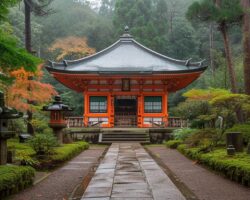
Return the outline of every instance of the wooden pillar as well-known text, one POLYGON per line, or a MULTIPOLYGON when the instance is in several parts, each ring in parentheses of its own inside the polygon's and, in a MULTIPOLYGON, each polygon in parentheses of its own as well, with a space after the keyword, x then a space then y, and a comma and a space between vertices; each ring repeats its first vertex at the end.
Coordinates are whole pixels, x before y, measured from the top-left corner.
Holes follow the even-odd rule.
POLYGON ((140 88, 139 94, 137 98, 138 104, 138 106, 137 125, 140 129, 141 128, 143 127, 143 80, 141 80, 143 79, 139 80, 140 88))
POLYGON ((142 112, 143 112, 142 108, 143 104, 143 97, 141 93, 140 93, 137 98, 138 103, 136 104, 138 104, 138 108, 137 121, 137 126, 140 128, 142 128, 143 124, 142 112))
POLYGON ((164 88, 164 105, 165 107, 163 111, 164 112, 164 116, 163 120, 165 125, 163 126, 167 127, 168 125, 168 80, 163 80, 164 88))
POLYGON ((114 101, 113 86, 114 80, 110 79, 109 81, 108 79, 109 89, 109 94, 110 92, 109 99, 109 103, 108 101, 109 107, 109 126, 110 128, 114 127, 114 119, 115 121, 114 116, 114 101))
POLYGON ((89 107, 89 96, 86 90, 84 93, 84 126, 87 127, 88 125, 88 121, 89 107))
POLYGON ((114 127, 114 96, 115 95, 111 94, 109 96, 109 125, 111 128, 114 127))
POLYGON ((168 95, 166 92, 163 96, 163 103, 162 101, 163 107, 163 115, 164 113, 163 121, 165 125, 164 124, 165 128, 168 124, 168 95))

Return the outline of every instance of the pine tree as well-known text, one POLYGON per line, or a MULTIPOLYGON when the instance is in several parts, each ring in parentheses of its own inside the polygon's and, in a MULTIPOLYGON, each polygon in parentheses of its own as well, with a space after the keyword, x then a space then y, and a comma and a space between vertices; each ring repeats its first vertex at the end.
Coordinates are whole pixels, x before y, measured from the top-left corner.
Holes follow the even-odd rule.
POLYGON ((130 32, 138 41, 147 46, 159 52, 163 53, 166 47, 166 43, 168 28, 168 24, 167 5, 165 0, 131 0, 125 1, 121 0, 117 0, 115 8, 113 20, 114 24, 116 30, 118 30, 118 35, 122 34, 124 28, 127 24, 130 28, 130 32))
POLYGON ((250 7, 250 1, 248 0, 241 0, 241 4, 243 9, 244 9, 243 22, 243 44, 244 62, 244 78, 245 92, 246 94, 250 95, 250 11, 249 13, 250 7))
POLYGON ((25 46, 27 51, 31 53, 32 53, 32 47, 31 42, 32 38, 31 29, 31 14, 33 11, 35 15, 40 16, 44 16, 49 14, 53 11, 48 7, 53 0, 38 0, 40 1, 32 0, 24 0, 25 19, 25 46))
POLYGON ((224 43, 224 47, 226 56, 228 71, 230 78, 231 85, 231 89, 233 93, 237 93, 237 85, 235 71, 233 63, 232 54, 230 45, 230 41, 228 33, 228 29, 235 23, 238 23, 241 19, 242 11, 239 0, 205 0, 193 3, 189 8, 187 14, 187 18, 190 20, 194 20, 202 22, 215 22, 223 38, 224 43))

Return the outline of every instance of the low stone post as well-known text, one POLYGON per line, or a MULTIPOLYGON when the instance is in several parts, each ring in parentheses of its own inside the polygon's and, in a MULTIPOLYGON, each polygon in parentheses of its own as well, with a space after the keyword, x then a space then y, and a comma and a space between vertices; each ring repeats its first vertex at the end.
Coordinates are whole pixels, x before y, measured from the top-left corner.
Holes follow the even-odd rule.
POLYGON ((230 155, 234 155, 235 153, 235 149, 233 145, 228 145, 227 150, 227 154, 230 155))
POLYGON ((241 133, 237 132, 230 132, 226 134, 227 147, 229 147, 229 145, 233 145, 233 148, 234 146, 236 152, 242 152, 243 150, 243 138, 241 133))
POLYGON ((50 120, 49 125, 53 130, 53 132, 58 141, 59 145, 63 143, 63 129, 67 126, 67 122, 66 122, 64 113, 67 111, 72 111, 72 109, 67 105, 63 104, 62 100, 61 102, 61 98, 58 94, 55 98, 54 102, 50 105, 46 106, 44 106, 42 110, 45 111, 50 111, 50 120))
POLYGON ((7 162, 7 139, 8 139, 14 136, 16 134, 12 131, 8 131, 8 123, 10 119, 12 119, 19 118, 23 116, 23 114, 11 108, 5 106, 4 96, 3 92, 0 91, 0 165, 5 165, 7 162))

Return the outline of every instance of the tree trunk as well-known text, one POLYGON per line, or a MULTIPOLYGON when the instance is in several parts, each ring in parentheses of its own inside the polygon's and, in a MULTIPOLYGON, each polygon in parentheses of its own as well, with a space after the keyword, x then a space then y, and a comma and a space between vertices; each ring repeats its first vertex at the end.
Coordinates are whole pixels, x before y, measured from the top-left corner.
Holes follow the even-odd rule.
POLYGON ((250 95, 250 15, 249 11, 250 7, 250 1, 248 0, 241 0, 241 4, 244 10, 243 21, 243 43, 244 61, 244 77, 245 93, 249 95, 250 95))
POLYGON ((231 51, 229 39, 226 26, 225 24, 221 24, 220 27, 220 31, 223 37, 225 51, 227 64, 229 76, 230 77, 231 89, 232 93, 237 93, 237 87, 235 71, 232 59, 232 53, 231 51))
POLYGON ((214 36, 213 29, 213 25, 211 22, 209 30, 209 39, 210 43, 209 41, 210 51, 210 65, 213 76, 214 78, 215 76, 215 71, 214 60, 213 55, 214 51, 213 53, 214 47, 214 36))
POLYGON ((30 53, 32 52, 31 45, 31 10, 30 6, 28 2, 30 0, 24 0, 25 14, 25 44, 26 50, 30 53))
MULTIPOLYGON (((31 110, 27 110, 27 133, 31 134, 32 135, 36 134, 34 133, 34 129, 32 125, 33 114, 31 110)), ((34 102, 30 100, 28 100, 27 103, 31 105, 35 103, 34 102)), ((31 82, 27 88, 28 91, 31 91, 31 85, 30 87, 31 82)), ((31 76, 27 78, 29 79, 27 80, 32 81, 33 79, 33 77, 31 76)))
MULTIPOLYGON (((25 46, 26 50, 30 53, 32 53, 31 38, 31 5, 29 1, 30 0, 24 0, 25 14, 25 46)), ((32 112, 28 110, 27 113, 27 133, 34 135, 34 130, 31 122, 33 117, 33 113, 32 112)), ((32 104, 32 102, 28 100, 27 104, 32 104)), ((30 87, 28 87, 27 90, 30 91, 30 87)))

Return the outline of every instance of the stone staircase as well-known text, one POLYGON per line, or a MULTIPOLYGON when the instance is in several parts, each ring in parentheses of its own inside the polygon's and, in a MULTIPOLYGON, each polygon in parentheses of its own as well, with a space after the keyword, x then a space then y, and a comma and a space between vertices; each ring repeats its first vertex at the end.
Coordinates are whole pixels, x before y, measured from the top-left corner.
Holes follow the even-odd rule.
POLYGON ((99 143, 108 144, 115 143, 120 142, 118 143, 133 142, 145 144, 149 144, 150 142, 149 134, 148 129, 129 128, 113 128, 111 129, 102 129, 100 134, 99 135, 99 143))

